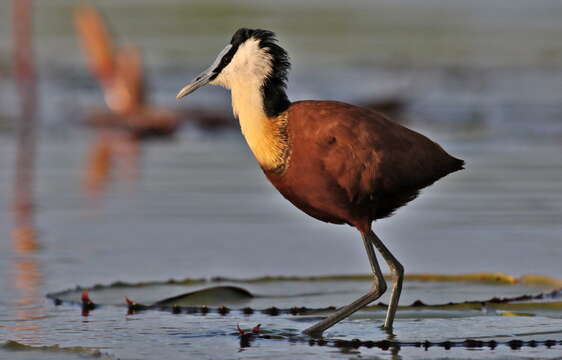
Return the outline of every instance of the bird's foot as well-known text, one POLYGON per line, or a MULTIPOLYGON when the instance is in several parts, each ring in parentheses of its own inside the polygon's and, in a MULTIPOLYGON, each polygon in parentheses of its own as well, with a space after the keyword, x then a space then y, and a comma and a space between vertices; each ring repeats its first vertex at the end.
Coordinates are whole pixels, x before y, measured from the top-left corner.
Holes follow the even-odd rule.
POLYGON ((314 329, 314 327, 310 327, 312 328, 308 328, 302 331, 302 333, 316 339, 322 338, 323 330, 314 329))
POLYGON ((380 329, 387 334, 388 338, 388 340, 395 338, 395 334, 393 332, 393 328, 391 325, 390 327, 383 324, 384 325, 379 326, 380 329))

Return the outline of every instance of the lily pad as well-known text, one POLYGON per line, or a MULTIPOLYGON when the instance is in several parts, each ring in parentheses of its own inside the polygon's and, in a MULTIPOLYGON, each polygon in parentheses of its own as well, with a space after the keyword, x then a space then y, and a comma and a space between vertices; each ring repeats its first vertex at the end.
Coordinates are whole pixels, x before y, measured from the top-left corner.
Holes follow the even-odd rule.
POLYGON ((253 295, 245 289, 234 286, 214 286, 212 287, 203 289, 182 294, 158 301, 154 305, 161 306, 170 306, 175 305, 179 306, 202 305, 213 305, 234 304, 246 303, 253 298, 253 295))

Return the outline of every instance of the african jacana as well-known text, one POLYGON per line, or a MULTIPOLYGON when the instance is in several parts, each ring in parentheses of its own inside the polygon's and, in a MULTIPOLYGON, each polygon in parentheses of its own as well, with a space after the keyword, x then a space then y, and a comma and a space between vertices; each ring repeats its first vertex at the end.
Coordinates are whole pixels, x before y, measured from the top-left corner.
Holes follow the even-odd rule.
POLYGON ((233 112, 238 117, 243 135, 255 157, 267 177, 286 199, 310 216, 325 222, 351 225, 360 231, 374 275, 373 287, 367 294, 304 331, 311 336, 319 336, 328 328, 380 297, 386 290, 386 285, 373 248, 380 252, 391 270, 393 287, 384 327, 391 330, 402 287, 403 267, 370 228, 372 221, 390 216, 397 209, 415 198, 420 190, 448 174, 463 168, 464 162, 447 154, 441 147, 424 136, 393 122, 381 114, 369 109, 334 101, 307 101, 289 102, 285 91, 287 75, 290 65, 286 51, 279 46, 273 32, 265 30, 241 28, 234 34, 230 43, 219 54, 213 64, 179 92, 177 98, 185 96, 208 83, 225 87, 231 90, 233 112))

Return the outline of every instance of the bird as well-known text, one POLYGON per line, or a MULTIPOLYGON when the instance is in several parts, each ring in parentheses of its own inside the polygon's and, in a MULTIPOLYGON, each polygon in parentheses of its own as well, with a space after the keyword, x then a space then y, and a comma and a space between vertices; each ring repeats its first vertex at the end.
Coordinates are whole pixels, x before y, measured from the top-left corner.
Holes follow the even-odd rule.
POLYGON ((239 122, 241 131, 251 151, 265 175, 282 196, 303 212, 321 221, 336 224, 347 224, 357 229, 361 235, 373 275, 372 287, 365 295, 304 330, 310 337, 321 337, 324 331, 379 298, 388 289, 376 256, 376 249, 382 256, 391 271, 392 290, 383 328, 391 333, 404 278, 404 267, 387 248, 372 229, 374 221, 387 217, 418 196, 420 190, 449 174, 464 168, 464 161, 448 154, 442 147, 425 136, 395 122, 374 110, 337 101, 308 100, 291 102, 286 93, 288 72, 291 66, 287 52, 280 45, 274 32, 261 29, 240 28, 235 32, 230 41, 218 55, 213 63, 179 91, 176 97, 181 98, 207 84, 218 85, 230 90, 233 113, 239 122))

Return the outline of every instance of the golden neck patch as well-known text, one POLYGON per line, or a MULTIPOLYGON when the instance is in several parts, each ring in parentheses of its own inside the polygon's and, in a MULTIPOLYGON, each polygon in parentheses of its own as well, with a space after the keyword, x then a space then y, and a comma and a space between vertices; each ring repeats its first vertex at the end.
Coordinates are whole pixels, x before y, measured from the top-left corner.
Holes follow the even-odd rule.
POLYGON ((285 112, 274 118, 268 118, 262 110, 261 114, 253 113, 251 118, 249 114, 239 113, 239 119, 242 132, 254 156, 262 168, 266 170, 273 170, 282 167, 285 163, 288 151, 288 145, 287 126, 288 112, 285 112))

